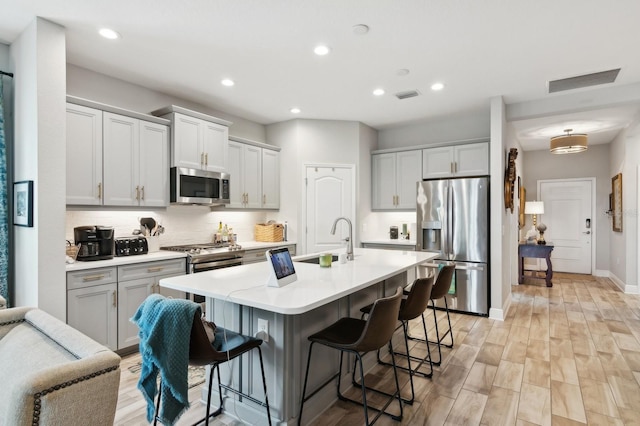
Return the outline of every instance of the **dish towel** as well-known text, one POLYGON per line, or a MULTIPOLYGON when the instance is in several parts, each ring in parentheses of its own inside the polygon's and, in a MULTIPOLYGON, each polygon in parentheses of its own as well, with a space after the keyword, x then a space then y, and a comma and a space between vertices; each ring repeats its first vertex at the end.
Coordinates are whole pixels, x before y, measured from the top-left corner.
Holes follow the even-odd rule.
POLYGON ((157 392, 157 374, 161 374, 161 401, 158 416, 162 423, 166 425, 173 425, 189 406, 188 395, 188 376, 189 348, 191 329, 196 313, 200 316, 200 305, 185 299, 169 299, 157 294, 152 294, 145 299, 131 320, 139 327, 140 342, 139 346, 142 359, 142 365, 138 388, 143 394, 147 402, 147 421, 152 422, 155 410, 154 402, 157 392))

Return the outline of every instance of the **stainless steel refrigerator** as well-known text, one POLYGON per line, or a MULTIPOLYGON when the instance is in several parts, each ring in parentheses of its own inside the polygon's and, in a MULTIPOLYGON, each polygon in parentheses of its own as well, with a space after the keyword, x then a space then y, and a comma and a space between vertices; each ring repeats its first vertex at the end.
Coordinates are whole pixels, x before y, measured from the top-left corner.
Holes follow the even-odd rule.
MULTIPOLYGON (((427 266, 438 268, 442 264, 453 261, 456 265, 455 275, 448 296, 449 309, 458 311, 484 315, 489 314, 489 177, 475 177, 421 181, 417 183, 417 250, 437 252, 439 256, 427 266)), ((445 304, 440 299, 440 303, 443 308, 445 304)))

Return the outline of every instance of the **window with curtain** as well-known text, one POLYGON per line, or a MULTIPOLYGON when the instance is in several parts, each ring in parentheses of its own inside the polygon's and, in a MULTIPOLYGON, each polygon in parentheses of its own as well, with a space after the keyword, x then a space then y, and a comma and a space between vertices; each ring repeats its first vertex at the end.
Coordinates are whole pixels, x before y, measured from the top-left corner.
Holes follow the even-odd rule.
POLYGON ((8 218, 9 210, 7 192, 7 167, 6 142, 4 128, 4 100, 3 77, 4 76, 0 75, 0 295, 9 303, 8 290, 9 247, 8 242, 8 218))

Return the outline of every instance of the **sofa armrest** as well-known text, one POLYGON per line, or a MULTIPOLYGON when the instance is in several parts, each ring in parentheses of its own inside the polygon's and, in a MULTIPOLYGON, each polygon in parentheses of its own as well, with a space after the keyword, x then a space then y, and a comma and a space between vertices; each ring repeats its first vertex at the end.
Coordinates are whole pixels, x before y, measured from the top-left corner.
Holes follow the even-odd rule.
POLYGON ((4 309, 0 310, 0 340, 12 329, 18 324, 24 320, 26 313, 36 308, 28 307, 19 307, 21 308, 4 309))
POLYGON ((82 425, 112 425, 115 415, 120 377, 119 356, 112 352, 106 351, 89 357, 59 365, 28 375, 13 389, 12 396, 13 401, 5 418, 16 425, 47 424, 82 425))

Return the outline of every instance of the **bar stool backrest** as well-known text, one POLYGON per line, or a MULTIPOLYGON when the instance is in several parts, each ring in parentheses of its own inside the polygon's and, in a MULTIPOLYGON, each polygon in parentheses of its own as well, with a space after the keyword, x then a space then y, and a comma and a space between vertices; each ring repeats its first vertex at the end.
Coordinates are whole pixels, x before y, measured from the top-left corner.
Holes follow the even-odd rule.
POLYGON ((412 285, 410 291, 401 308, 398 319, 402 321, 407 321, 419 317, 426 309, 430 299, 435 277, 432 275, 428 277, 416 279, 412 285))
POLYGON ((373 305, 364 328, 360 337, 350 348, 355 351, 362 352, 366 352, 376 350, 382 347, 389 342, 396 328, 403 290, 399 286, 396 293, 392 296, 376 300, 373 305))
POLYGON ((431 292, 431 299, 435 300, 444 297, 448 292, 450 288, 453 276, 455 269, 455 263, 450 265, 445 265, 439 272, 437 276, 436 281, 431 292))

